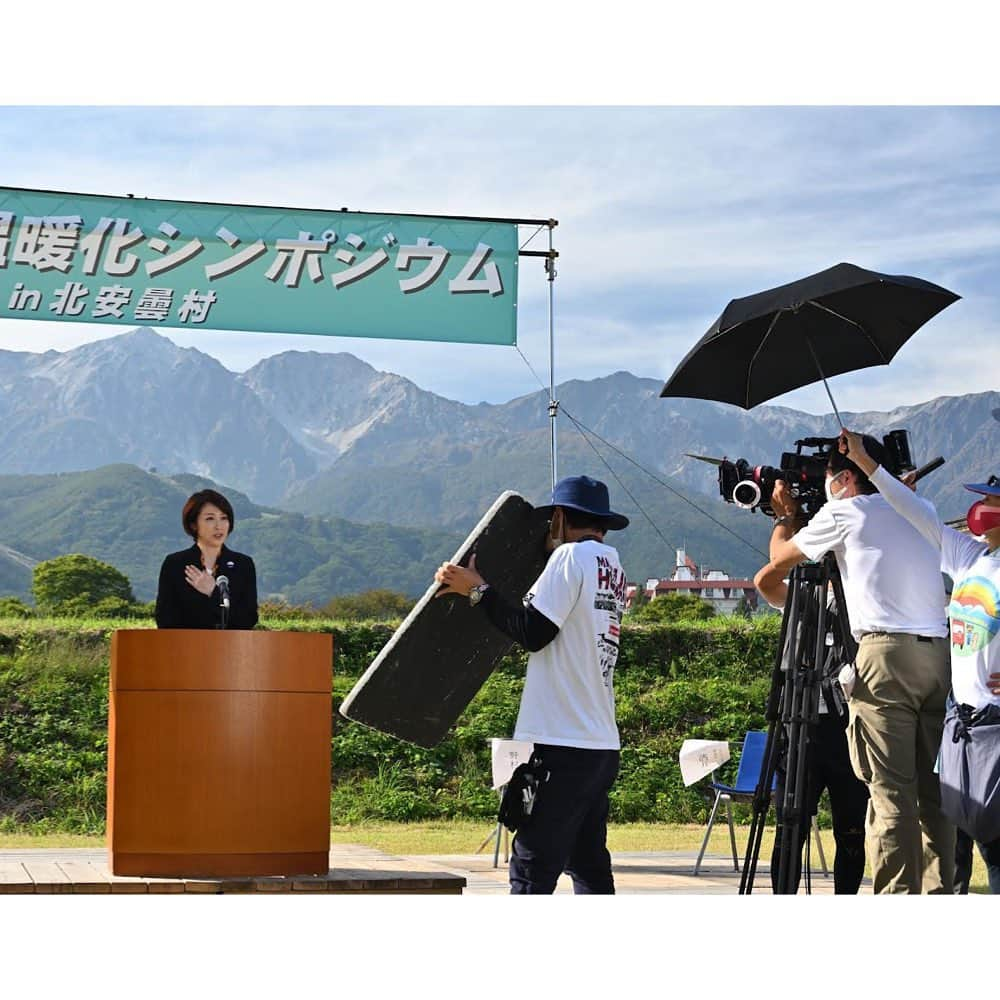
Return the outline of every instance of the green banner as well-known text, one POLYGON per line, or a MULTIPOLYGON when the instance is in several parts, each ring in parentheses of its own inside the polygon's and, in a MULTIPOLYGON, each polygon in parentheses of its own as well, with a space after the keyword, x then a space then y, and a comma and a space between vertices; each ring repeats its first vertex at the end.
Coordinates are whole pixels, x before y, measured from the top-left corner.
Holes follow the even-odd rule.
POLYGON ((517 224, 409 215, 377 215, 348 211, 320 211, 99 196, 0 188, 0 318, 234 330, 511 345, 516 342, 517 224))

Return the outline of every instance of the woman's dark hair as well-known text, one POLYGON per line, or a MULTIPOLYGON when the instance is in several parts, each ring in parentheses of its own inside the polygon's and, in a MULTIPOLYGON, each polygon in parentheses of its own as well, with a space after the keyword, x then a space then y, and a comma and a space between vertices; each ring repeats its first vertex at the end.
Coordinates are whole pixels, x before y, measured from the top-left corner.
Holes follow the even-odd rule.
MULTIPOLYGON (((850 470, 855 474, 858 492, 862 494, 876 494, 878 490, 865 473, 852 461, 835 448, 828 456, 827 469, 835 475, 846 470, 850 470)), ((886 459, 885 449, 879 441, 869 435, 863 435, 862 440, 865 450, 872 459, 883 467, 886 459)))
POLYGON ((562 507, 567 525, 574 530, 592 530, 606 533, 609 519, 571 508, 562 507))
POLYGON ((229 521, 229 531, 231 535, 235 525, 235 518, 233 509, 229 501, 221 494, 214 490, 206 489, 194 493, 185 503, 182 512, 182 522, 185 532, 193 538, 197 538, 196 522, 203 507, 207 504, 211 504, 219 508, 227 517, 229 521))

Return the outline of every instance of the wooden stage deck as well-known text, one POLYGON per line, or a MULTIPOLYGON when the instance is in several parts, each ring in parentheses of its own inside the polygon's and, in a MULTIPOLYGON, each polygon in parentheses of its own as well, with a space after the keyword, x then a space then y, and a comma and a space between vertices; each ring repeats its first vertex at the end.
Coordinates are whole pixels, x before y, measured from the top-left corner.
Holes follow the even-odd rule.
POLYGON ((335 845, 330 851, 330 870, 323 876, 221 878, 139 878, 115 876, 109 871, 107 852, 88 850, 10 850, 0 852, 0 894, 97 894, 192 893, 199 894, 254 893, 407 894, 460 895, 468 882, 463 876, 422 864, 419 860, 388 855, 374 849, 350 845, 335 845))

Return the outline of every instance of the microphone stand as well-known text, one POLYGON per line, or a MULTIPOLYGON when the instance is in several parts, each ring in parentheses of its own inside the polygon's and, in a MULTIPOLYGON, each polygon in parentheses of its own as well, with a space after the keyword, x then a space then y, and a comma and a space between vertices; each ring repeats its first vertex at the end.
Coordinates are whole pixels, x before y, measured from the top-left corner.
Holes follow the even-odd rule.
POLYGON ((220 614, 220 621, 216 626, 217 629, 227 629, 230 609, 230 600, 228 586, 228 578, 224 576, 218 578, 217 583, 217 587, 220 593, 220 602, 219 606, 220 614))

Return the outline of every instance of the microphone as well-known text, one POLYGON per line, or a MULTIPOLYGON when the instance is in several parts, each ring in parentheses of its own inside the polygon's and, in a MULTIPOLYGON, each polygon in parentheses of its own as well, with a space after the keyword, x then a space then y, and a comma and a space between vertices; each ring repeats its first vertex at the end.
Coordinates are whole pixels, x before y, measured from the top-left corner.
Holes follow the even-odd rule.
POLYGON ((221 575, 216 578, 216 585, 220 592, 222 607, 228 609, 230 606, 229 579, 226 575, 221 575))

